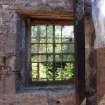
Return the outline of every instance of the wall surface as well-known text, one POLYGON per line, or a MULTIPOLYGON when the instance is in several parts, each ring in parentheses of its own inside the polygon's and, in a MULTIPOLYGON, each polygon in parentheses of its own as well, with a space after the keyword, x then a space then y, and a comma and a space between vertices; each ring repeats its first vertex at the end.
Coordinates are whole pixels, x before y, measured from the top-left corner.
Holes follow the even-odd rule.
POLYGON ((90 17, 86 17, 85 20, 85 45, 86 43, 85 48, 85 58, 86 58, 85 60, 86 64, 85 62, 86 76, 86 91, 87 101, 87 105, 105 105, 105 49, 103 46, 102 48, 103 44, 101 45, 102 44, 98 45, 102 47, 97 48, 97 50, 94 46, 95 42, 97 36, 95 35, 95 31, 92 18, 90 17))
MULTIPOLYGON (((16 66, 17 54, 21 54, 21 47, 18 51, 17 49, 17 38, 21 37, 22 36, 18 36, 17 29, 18 31, 17 23, 19 20, 18 13, 17 15, 16 10, 22 8, 35 10, 39 11, 40 10, 57 11, 57 10, 61 12, 68 11, 72 11, 73 9, 73 5, 71 0, 0 0, 0 105, 76 105, 76 100, 74 84, 71 84, 67 86, 64 85, 60 86, 54 85, 56 86, 50 87, 37 87, 21 88, 21 90, 17 91, 16 88, 17 80, 16 82, 17 76, 17 70, 16 66)), ((97 36, 95 36, 95 35, 91 18, 86 18, 85 23, 85 44, 86 44, 85 48, 86 54, 86 84, 87 94, 86 94, 88 98, 87 101, 87 105, 95 105, 96 97, 96 90, 97 88, 97 93, 98 101, 100 105, 104 105, 105 104, 104 100, 105 100, 104 96, 105 90, 105 88, 103 84, 105 82, 104 79, 104 58, 105 54, 104 50, 97 52, 97 59, 96 56, 96 51, 99 51, 95 49, 94 48, 94 41, 97 36), (99 75, 96 75, 96 71, 97 73, 99 75), (97 80, 97 85, 96 83, 97 80)), ((20 66, 18 69, 22 67, 19 65, 20 66)))
POLYGON ((97 61, 99 61, 99 63, 97 65, 97 99, 99 100, 97 100, 99 104, 100 105, 104 105, 105 103, 105 48, 100 48, 99 50, 98 48, 97 55, 97 61))
POLYGON ((86 73, 85 71, 86 79, 86 91, 87 101, 87 105, 96 105, 96 89, 97 91, 96 86, 96 66, 97 64, 96 51, 94 48, 94 44, 95 38, 94 28, 92 20, 93 19, 89 16, 85 18, 85 63, 86 61, 85 65, 86 73))
POLYGON ((36 10, 51 10, 49 11, 56 10, 65 11, 72 10, 72 3, 68 2, 70 0, 0 0, 0 105, 75 105, 75 89, 73 84, 66 86, 61 86, 43 87, 37 87, 25 89, 18 91, 16 91, 16 80, 17 70, 15 65, 16 63, 16 54, 20 52, 16 50, 17 35, 17 26, 18 16, 16 12, 16 9, 21 8, 28 8, 36 10))

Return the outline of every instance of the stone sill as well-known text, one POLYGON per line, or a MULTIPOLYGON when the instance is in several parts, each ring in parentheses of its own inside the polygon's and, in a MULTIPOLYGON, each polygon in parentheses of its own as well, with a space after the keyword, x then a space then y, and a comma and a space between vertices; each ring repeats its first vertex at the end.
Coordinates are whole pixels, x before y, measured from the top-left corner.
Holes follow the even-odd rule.
POLYGON ((42 86, 44 87, 40 86, 35 86, 37 87, 33 86, 35 87, 31 86, 27 87, 23 87, 17 91, 18 96, 19 95, 23 95, 23 94, 27 95, 31 94, 29 95, 33 95, 37 96, 35 95, 41 96, 45 96, 49 94, 59 96, 59 95, 62 96, 67 95, 71 95, 75 94, 75 89, 76 91, 75 86, 74 84, 69 84, 71 85, 62 85, 56 86, 58 85, 48 86, 42 86))

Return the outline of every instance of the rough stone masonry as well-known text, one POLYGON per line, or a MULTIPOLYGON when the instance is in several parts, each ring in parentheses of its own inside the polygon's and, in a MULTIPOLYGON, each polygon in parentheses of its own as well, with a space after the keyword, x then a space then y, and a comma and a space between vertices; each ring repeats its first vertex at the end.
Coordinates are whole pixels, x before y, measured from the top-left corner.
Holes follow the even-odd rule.
MULTIPOLYGON (((16 11, 19 8, 23 8, 27 9, 27 8, 39 11, 40 10, 44 10, 55 11, 59 10, 60 11, 69 11, 73 10, 73 1, 67 0, 0 0, 0 105, 76 105, 76 100, 75 89, 74 85, 70 85, 66 86, 65 85, 59 86, 49 86, 45 88, 39 87, 36 88, 32 87, 26 89, 22 89, 19 91, 17 91, 16 82, 16 73, 17 75, 16 66, 16 60, 17 52, 19 52, 16 47, 17 45, 17 22, 19 19, 19 17, 16 11)), ((105 88, 102 84, 104 79, 104 74, 100 80, 100 78, 103 73, 104 67, 104 66, 97 62, 101 62, 104 57, 105 54, 103 50, 98 52, 97 59, 95 57, 93 53, 94 53, 94 37, 95 39, 94 31, 91 18, 90 17, 85 19, 85 44, 86 55, 85 60, 86 58, 86 86, 88 93, 87 97, 90 97, 87 99, 91 102, 95 102, 92 100, 94 100, 96 96, 97 95, 92 93, 97 92, 94 89, 96 85, 93 84, 93 80, 97 79, 96 78, 94 71, 98 70, 99 73, 98 78, 99 81, 96 83, 98 83, 97 88, 98 86, 98 97, 100 102, 100 97, 102 97, 102 104, 104 105, 103 103, 105 88), (102 69, 101 74, 100 73, 100 69, 101 71, 102 69), (94 67, 98 66, 97 67, 97 68, 94 67)), ((90 103, 86 105, 91 105, 90 103)))
POLYGON ((74 87, 73 85, 69 86, 62 86, 56 87, 58 86, 52 87, 48 87, 44 89, 40 88, 31 88, 24 90, 18 91, 17 93, 16 86, 16 66, 15 68, 16 60, 16 51, 17 53, 16 46, 16 38, 18 37, 17 34, 17 26, 18 14, 16 13, 16 9, 19 8, 29 8, 37 10, 45 9, 46 10, 56 10, 67 11, 71 9, 72 9, 72 3, 71 3, 67 0, 25 0, 0 0, 0 105, 75 105, 75 92, 74 87))

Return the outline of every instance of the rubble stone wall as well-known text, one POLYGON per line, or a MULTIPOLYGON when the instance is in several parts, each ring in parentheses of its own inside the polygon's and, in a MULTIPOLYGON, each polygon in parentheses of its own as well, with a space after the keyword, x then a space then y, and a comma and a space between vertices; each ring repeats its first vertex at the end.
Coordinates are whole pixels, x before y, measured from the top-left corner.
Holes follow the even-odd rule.
POLYGON ((43 9, 47 10, 47 9, 51 11, 52 10, 56 10, 67 11, 72 9, 72 3, 69 2, 69 0, 0 0, 0 105, 75 105, 75 92, 74 85, 67 86, 61 87, 63 86, 59 87, 56 85, 54 88, 53 86, 48 88, 44 90, 43 87, 36 89, 28 89, 20 91, 17 92, 16 89, 16 66, 16 56, 17 52, 18 52, 16 47, 17 45, 17 28, 18 14, 16 13, 16 9, 21 8, 33 8, 37 10, 43 10, 43 9))

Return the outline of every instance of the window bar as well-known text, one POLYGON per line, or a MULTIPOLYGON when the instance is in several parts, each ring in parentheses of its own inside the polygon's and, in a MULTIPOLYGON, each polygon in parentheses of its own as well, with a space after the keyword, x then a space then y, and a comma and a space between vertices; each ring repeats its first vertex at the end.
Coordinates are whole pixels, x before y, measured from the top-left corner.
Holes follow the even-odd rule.
MULTIPOLYGON (((35 36, 32 36, 33 34, 35 35, 34 28, 36 28, 36 26, 35 27, 32 26, 32 30, 31 31, 32 33, 31 33, 31 50, 32 50, 32 46, 33 44, 32 44, 32 39, 34 39, 35 38, 35 36)), ((33 69, 33 67, 32 67, 33 65, 32 64, 35 63, 32 61, 32 59, 31 59, 31 75, 32 75, 32 72, 35 72, 35 69, 33 69)), ((35 76, 35 73, 34 76, 32 77, 32 79, 31 79, 32 81, 35 80, 35 77, 34 77, 35 76)), ((32 52, 31 52, 31 58, 32 58, 32 52)), ((34 65, 35 66, 35 65, 34 65)))
MULTIPOLYGON (((40 78, 40 65, 41 64, 37 63, 37 68, 36 75, 36 79, 39 80, 40 78)), ((40 26, 38 26, 37 29, 37 42, 40 42, 40 26)), ((37 44, 37 53, 39 53, 39 52, 40 48, 39 50, 40 44, 37 44)), ((39 61, 39 54, 38 56, 38 63, 39 61)))
POLYGON ((48 70, 47 63, 48 65, 48 60, 47 47, 48 47, 47 43, 48 37, 47 36, 48 32, 47 34, 48 30, 48 26, 46 26, 46 78, 48 82, 48 71, 47 68, 48 70))
MULTIPOLYGON (((32 68, 32 54, 31 55, 31 63, 30 61, 31 65, 31 77, 32 75, 31 80, 32 81, 33 80, 32 71, 33 73, 32 68)), ((33 31, 33 27, 31 27, 31 44, 30 42, 31 46, 31 50, 32 48, 32 37, 33 31)), ((32 53, 32 50, 31 52, 32 53)))
POLYGON ((61 26, 61 80, 63 80, 63 54, 62 41, 62 36, 63 38, 62 33, 63 35, 62 30, 63 26, 61 26))
POLYGON ((53 25, 53 68, 52 66, 53 72, 53 80, 55 80, 55 71, 56 73, 55 68, 55 25, 53 25))
POLYGON ((33 78, 32 71, 33 73, 32 65, 33 61, 32 63, 32 37, 33 31, 33 27, 31 27, 31 74, 32 76, 31 80, 32 82, 33 78))

